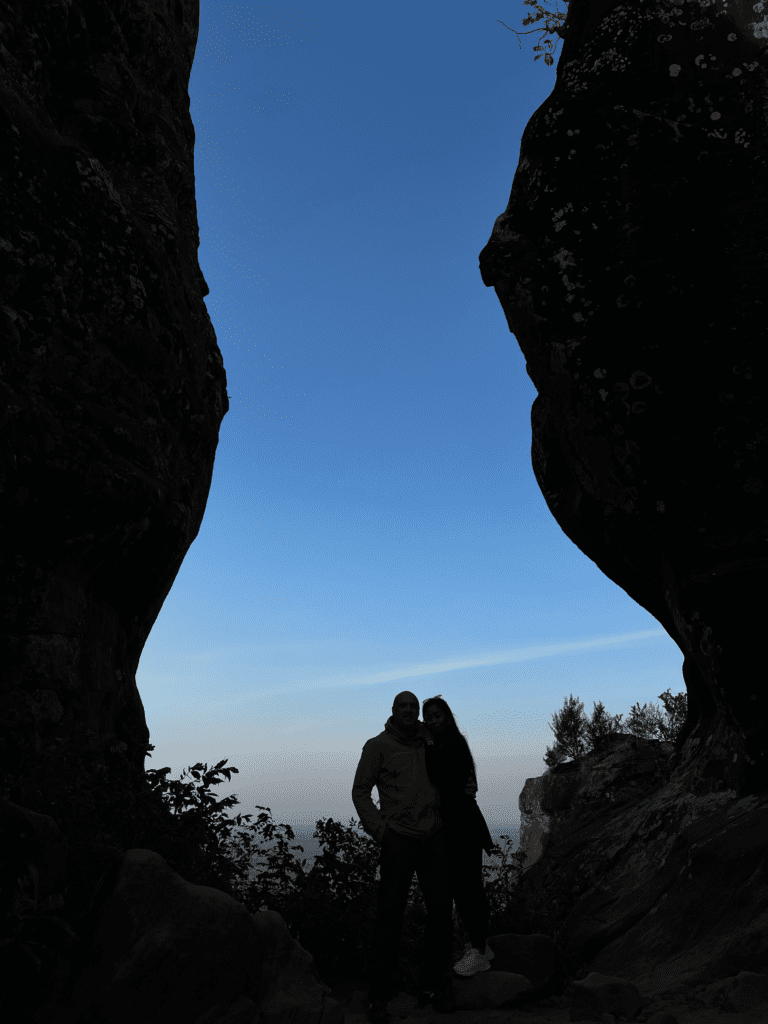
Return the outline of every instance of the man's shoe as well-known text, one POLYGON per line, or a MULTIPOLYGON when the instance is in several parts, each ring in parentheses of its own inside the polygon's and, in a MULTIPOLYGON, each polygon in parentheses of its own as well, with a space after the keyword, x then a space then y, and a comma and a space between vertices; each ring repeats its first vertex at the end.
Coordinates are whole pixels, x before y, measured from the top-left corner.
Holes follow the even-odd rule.
POLYGON ((447 1005, 449 1006, 453 1003, 455 1010, 455 1005, 450 988, 434 989, 419 988, 417 996, 417 1008, 421 1009, 431 1003, 437 1012, 452 1012, 451 1009, 438 1010, 438 1005, 447 1005))
POLYGON ((367 1020, 373 1024, 386 1024, 390 1019, 387 1009, 387 1003, 383 1000, 374 1000, 371 1004, 367 1012, 367 1020))
MULTIPOLYGON (((479 951, 489 962, 494 959, 495 955, 490 946, 486 943, 484 951, 482 950, 479 951)), ((471 943, 467 943, 464 948, 462 955, 462 958, 471 947, 471 943)), ((460 956, 456 961, 457 964, 461 958, 460 956)))
POLYGON ((421 1009, 432 1002, 435 994, 433 990, 419 988, 417 995, 417 1008, 421 1009))

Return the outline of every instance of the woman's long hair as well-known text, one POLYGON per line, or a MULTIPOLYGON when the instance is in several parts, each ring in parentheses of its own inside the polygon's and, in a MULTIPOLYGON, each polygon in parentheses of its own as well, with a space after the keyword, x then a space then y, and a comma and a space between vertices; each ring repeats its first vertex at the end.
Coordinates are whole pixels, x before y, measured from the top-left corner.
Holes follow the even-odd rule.
POLYGON ((436 704, 446 717, 447 721, 446 727, 443 736, 443 741, 456 742, 465 747, 471 761, 473 771, 476 777, 476 769, 474 760, 467 739, 459 730, 454 716, 448 704, 442 697, 442 695, 438 695, 424 701, 422 705, 422 720, 424 720, 428 707, 436 704))

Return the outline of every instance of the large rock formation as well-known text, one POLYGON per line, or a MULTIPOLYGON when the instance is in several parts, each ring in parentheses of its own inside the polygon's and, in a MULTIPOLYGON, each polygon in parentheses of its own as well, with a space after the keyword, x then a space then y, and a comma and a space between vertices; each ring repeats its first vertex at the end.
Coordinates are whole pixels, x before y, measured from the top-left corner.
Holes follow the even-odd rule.
POLYGON ((585 756, 558 765, 537 779, 528 779, 520 798, 520 810, 528 809, 520 844, 531 853, 524 870, 521 907, 530 906, 536 899, 564 905, 559 934, 563 942, 583 960, 590 974, 619 978, 635 989, 646 1005, 688 1008, 714 1006, 768 1011, 768 886, 767 877, 768 794, 739 798, 727 791, 701 795, 691 791, 686 773, 676 769, 672 744, 614 731, 585 756))
POLYGON ((570 1, 554 90, 525 127, 510 199, 479 258, 483 281, 494 288, 538 392, 532 411, 532 462, 545 501, 566 535, 614 581, 664 626, 683 652, 689 714, 677 746, 681 764, 696 766, 689 783, 700 793, 731 790, 744 797, 768 787, 768 689, 758 682, 765 602, 760 585, 768 565, 766 548, 768 428, 764 395, 768 224, 767 24, 749 3, 720 0, 570 1))
POLYGON ((193 160, 194 138, 187 87, 197 39, 198 0, 96 0, 81 6, 65 0, 4 5, 0 26, 0 113, 3 148, 0 244, 0 478, 2 521, 0 536, 0 657, 4 669, 0 692, 0 758, 5 796, 41 812, 53 811, 49 784, 63 755, 121 756, 141 771, 150 738, 134 677, 143 646, 201 523, 211 479, 220 423, 228 408, 224 367, 203 299, 208 290, 199 267, 193 160))
POLYGON ((221 422, 228 408, 223 362, 203 299, 208 290, 197 261, 198 233, 194 185, 194 137, 187 87, 197 39, 198 0, 32 0, 2 6, 0 13, 0 206, 0 662, 0 845, 0 921, 5 1003, 15 1003, 5 981, 22 987, 28 971, 43 970, 25 994, 40 993, 50 963, 47 956, 66 930, 45 916, 92 894, 105 864, 122 850, 99 811, 112 802, 113 819, 130 810, 130 795, 140 787, 150 735, 134 677, 142 648, 203 518, 221 422))
POLYGON ((602 809, 610 808, 617 782, 617 764, 620 768, 621 786, 632 794, 642 793, 649 783, 669 774, 674 760, 674 744, 663 740, 641 738, 631 733, 612 731, 599 739, 596 747, 580 758, 561 762, 537 777, 528 778, 518 798, 521 821, 519 848, 526 854, 522 868, 525 872, 542 856, 552 835, 553 819, 559 825, 559 813, 564 807, 568 811, 599 796, 608 803, 602 809))
POLYGON ((629 979, 650 994, 761 970, 768 962, 765 838, 768 833, 768 689, 761 680, 766 550, 768 429, 765 396, 768 247, 768 130, 766 45, 768 24, 751 4, 705 0, 570 1, 554 90, 525 128, 510 198, 479 258, 483 281, 494 288, 538 392, 532 411, 532 462, 545 501, 566 535, 618 585, 662 623, 682 652, 689 713, 664 772, 634 788, 625 764, 626 785, 610 771, 594 772, 592 803, 573 803, 585 782, 562 764, 540 783, 540 801, 563 799, 570 812, 551 826, 541 854, 523 875, 528 892, 563 898, 562 933, 595 972, 629 979))

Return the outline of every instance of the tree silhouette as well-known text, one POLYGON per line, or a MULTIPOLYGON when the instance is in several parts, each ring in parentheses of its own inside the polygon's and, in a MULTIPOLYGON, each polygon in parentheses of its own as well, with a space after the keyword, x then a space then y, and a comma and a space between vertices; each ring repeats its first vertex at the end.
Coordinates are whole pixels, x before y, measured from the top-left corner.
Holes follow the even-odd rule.
MULTIPOLYGON (((591 721, 583 713, 583 702, 571 695, 560 712, 554 714, 550 727, 555 734, 556 743, 553 748, 548 747, 543 760, 551 769, 567 758, 577 759, 594 749, 601 739, 622 726, 623 715, 611 716, 607 714, 602 701, 595 704, 591 721)), ((687 710, 687 694, 682 692, 673 697, 669 689, 659 696, 667 712, 663 716, 656 705, 635 703, 632 708, 624 726, 627 732, 645 739, 659 739, 669 742, 675 741, 686 718, 687 710)))

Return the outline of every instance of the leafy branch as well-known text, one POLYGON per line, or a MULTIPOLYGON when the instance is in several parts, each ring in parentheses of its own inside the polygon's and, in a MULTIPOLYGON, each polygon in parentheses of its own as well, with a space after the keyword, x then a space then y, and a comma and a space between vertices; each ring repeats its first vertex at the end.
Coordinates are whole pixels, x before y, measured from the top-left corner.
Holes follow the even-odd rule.
MULTIPOLYGON (((519 36, 523 34, 531 34, 536 31, 548 34, 556 34, 561 38, 565 38, 565 29, 563 24, 568 14, 555 13, 545 10, 537 0, 524 0, 525 4, 534 7, 538 13, 536 15, 530 14, 522 21, 523 25, 533 24, 543 18, 547 18, 546 27, 533 29, 529 32, 520 33, 516 30, 509 29, 519 36)), ((555 45, 551 39, 545 39, 542 47, 540 38, 540 43, 534 47, 534 52, 539 51, 533 60, 539 59, 544 49, 548 47, 548 51, 544 55, 546 66, 552 66, 554 62, 553 51, 555 45)), ((498 21, 506 27, 510 28, 503 21, 498 21)), ((567 4, 571 0, 563 0, 567 4)))

